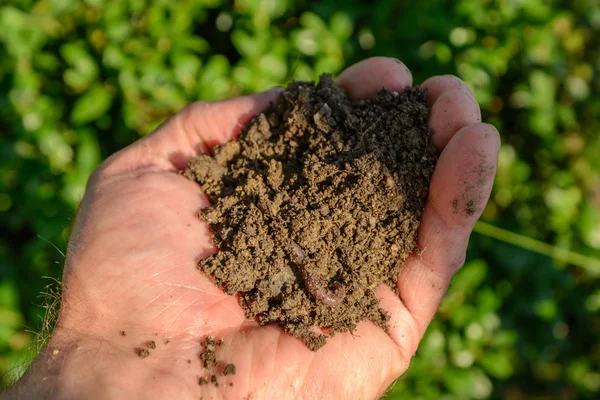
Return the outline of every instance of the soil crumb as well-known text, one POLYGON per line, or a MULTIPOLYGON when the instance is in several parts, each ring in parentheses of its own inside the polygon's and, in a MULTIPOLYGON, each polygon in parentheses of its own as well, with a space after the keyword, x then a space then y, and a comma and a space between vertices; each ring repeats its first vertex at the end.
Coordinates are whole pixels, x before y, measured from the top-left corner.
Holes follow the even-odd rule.
POLYGON ((147 349, 140 349, 137 354, 138 354, 139 357, 143 359, 144 358, 148 357, 150 355, 150 351, 147 349))
POLYGON ((201 218, 209 224, 215 244, 220 251, 200 262, 199 269, 207 273, 227 294, 239 293, 239 302, 248 317, 256 319, 260 324, 278 323, 287 332, 303 340, 312 351, 326 344, 327 336, 316 331, 314 327, 325 328, 331 337, 337 332, 353 331, 359 321, 370 320, 387 331, 388 314, 380 307, 374 291, 382 282, 394 288, 403 261, 416 249, 416 233, 428 193, 429 181, 437 160, 437 151, 430 142, 431 130, 427 125, 429 110, 424 89, 408 88, 401 94, 383 90, 370 99, 353 104, 326 73, 318 83, 294 82, 281 94, 279 99, 247 124, 236 141, 214 148, 213 154, 193 158, 183 174, 201 185, 213 205, 201 212, 201 218))
POLYGON ((469 200, 467 203, 465 210, 468 216, 470 216, 474 215, 476 211, 475 202, 474 200, 469 200))
POLYGON ((201 343, 204 348, 204 350, 198 355, 202 361, 205 368, 211 368, 215 366, 217 362, 216 355, 216 348, 222 345, 222 340, 214 341, 211 336, 207 336, 201 343))
POLYGON ((208 380, 203 377, 200 377, 199 380, 199 384, 200 386, 208 384, 208 380))
POLYGON ((156 345, 155 341, 149 341, 146 345, 147 348, 152 349, 156 349, 156 345))
POLYGON ((224 369, 223 371, 223 375, 227 376, 228 375, 235 375, 236 373, 236 366, 233 364, 227 364, 224 369))

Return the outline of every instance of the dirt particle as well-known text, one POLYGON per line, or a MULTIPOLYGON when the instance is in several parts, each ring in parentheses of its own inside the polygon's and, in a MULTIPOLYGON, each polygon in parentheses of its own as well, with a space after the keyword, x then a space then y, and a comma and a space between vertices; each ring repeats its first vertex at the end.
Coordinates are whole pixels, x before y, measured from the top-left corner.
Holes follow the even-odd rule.
MULTIPOLYGON (((416 250, 417 230, 428 193, 430 179, 437 160, 437 152, 430 140, 432 132, 428 125, 429 109, 426 89, 408 88, 399 96, 383 89, 370 99, 356 103, 351 102, 345 91, 337 87, 328 75, 323 75, 319 83, 295 82, 280 94, 279 100, 249 122, 236 141, 215 148, 212 155, 205 155, 192 159, 183 175, 199 183, 211 202, 211 206, 201 211, 200 216, 209 226, 219 252, 201 261, 198 267, 228 294, 239 293, 239 302, 248 318, 255 319, 262 325, 277 323, 287 332, 303 340, 310 349, 317 350, 326 343, 328 337, 313 333, 312 326, 325 328, 331 333, 353 331, 359 321, 370 320, 386 331, 389 315, 381 308, 375 293, 378 285, 385 282, 393 289, 403 261, 416 250)), ((207 353, 205 365, 214 365, 207 353)))
POLYGON ((223 371, 223 375, 227 376, 228 375, 235 375, 236 373, 236 366, 233 364, 227 364, 223 371))
POLYGON ((149 341, 146 345, 147 348, 150 349, 156 349, 156 345, 155 341, 149 341))
POLYGON ((170 343, 170 340, 168 339, 164 341, 164 344, 167 345, 170 343))
POLYGON ((217 361, 216 356, 216 352, 217 342, 213 340, 211 336, 207 336, 201 343, 204 348, 204 350, 198 355, 202 361, 205 368, 211 368, 216 365, 217 361))
POLYGON ((202 377, 200 377, 198 382, 200 386, 208 384, 208 380, 206 378, 202 377))
POLYGON ((229 386, 232 387, 233 386, 233 382, 229 382, 229 386))
POLYGON ((137 355, 141 358, 145 358, 149 356, 150 355, 150 351, 147 349, 140 349, 137 353, 137 355))
POLYGON ((126 331, 120 331, 120 335, 122 336, 126 336, 127 335, 126 331))
POLYGON ((469 200, 466 204, 465 211, 469 217, 475 214, 476 210, 476 204, 474 200, 469 200))
POLYGON ((210 378, 212 383, 217 383, 217 376, 213 374, 210 378))

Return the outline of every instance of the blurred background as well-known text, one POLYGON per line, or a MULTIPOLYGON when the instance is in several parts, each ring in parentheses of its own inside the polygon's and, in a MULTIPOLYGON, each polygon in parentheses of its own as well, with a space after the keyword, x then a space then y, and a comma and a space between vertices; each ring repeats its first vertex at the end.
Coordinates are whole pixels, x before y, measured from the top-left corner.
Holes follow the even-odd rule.
POLYGON ((466 265, 459 273, 407 374, 389 390, 389 399, 600 399, 600 57, 600 0, 325 0, 317 3, 300 0, 0 0, 0 387, 17 379, 41 345, 38 339, 48 301, 43 293, 56 291, 73 217, 90 172, 107 156, 153 130, 158 124, 191 101, 220 99, 286 84, 292 79, 313 80, 322 72, 338 73, 346 66, 374 54, 402 58, 419 82, 434 74, 457 74, 473 88, 487 121, 499 127, 503 140, 493 196, 472 238, 466 265))

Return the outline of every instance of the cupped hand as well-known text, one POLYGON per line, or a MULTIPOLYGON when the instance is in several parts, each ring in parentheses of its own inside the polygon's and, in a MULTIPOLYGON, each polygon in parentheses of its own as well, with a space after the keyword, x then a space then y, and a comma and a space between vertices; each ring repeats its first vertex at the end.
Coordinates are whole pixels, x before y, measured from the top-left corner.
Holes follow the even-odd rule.
MULTIPOLYGON (((469 89, 455 76, 437 76, 424 82, 431 106, 430 125, 434 132, 432 140, 440 153, 419 231, 418 244, 422 251, 407 260, 398 279, 399 299, 389 287, 378 288, 382 306, 391 314, 389 335, 370 322, 361 322, 354 333, 336 334, 319 352, 311 352, 301 341, 285 333, 277 326, 261 326, 246 318, 235 297, 226 295, 195 267, 200 259, 214 253, 207 226, 198 217, 198 211, 210 204, 196 184, 177 174, 192 157, 208 152, 213 146, 232 140, 251 116, 259 113, 280 93, 276 90, 214 103, 195 102, 162 125, 156 132, 108 158, 93 174, 80 207, 69 246, 64 274, 62 306, 57 326, 50 342, 12 393, 26 393, 39 381, 47 387, 38 394, 53 398, 236 399, 298 398, 309 399, 372 399, 382 394, 406 369, 455 272, 463 265, 469 235, 488 199, 496 169, 499 135, 494 127, 482 123, 479 107, 469 89), (236 365, 236 375, 218 376, 219 385, 198 385, 198 378, 211 374, 203 368, 198 356, 201 340, 208 335, 225 341, 217 352, 217 359, 236 365), (148 357, 140 358, 136 352, 151 340, 157 344, 148 357)), ((356 100, 371 96, 382 87, 400 92, 412 83, 411 72, 399 61, 387 58, 373 58, 351 66, 336 80, 356 100)))

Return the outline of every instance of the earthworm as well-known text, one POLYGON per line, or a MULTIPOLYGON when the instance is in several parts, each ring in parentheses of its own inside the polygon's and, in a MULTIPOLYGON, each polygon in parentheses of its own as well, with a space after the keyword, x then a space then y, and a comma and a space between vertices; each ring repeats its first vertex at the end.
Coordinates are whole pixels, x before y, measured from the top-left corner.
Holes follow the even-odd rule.
POLYGON ((299 266, 301 274, 307 290, 312 296, 321 302, 331 307, 335 307, 342 303, 345 296, 345 286, 339 283, 334 284, 335 289, 333 292, 327 289, 320 280, 318 276, 314 274, 313 268, 307 267, 306 256, 304 252, 296 242, 290 240, 290 245, 296 259, 295 262, 299 266))

